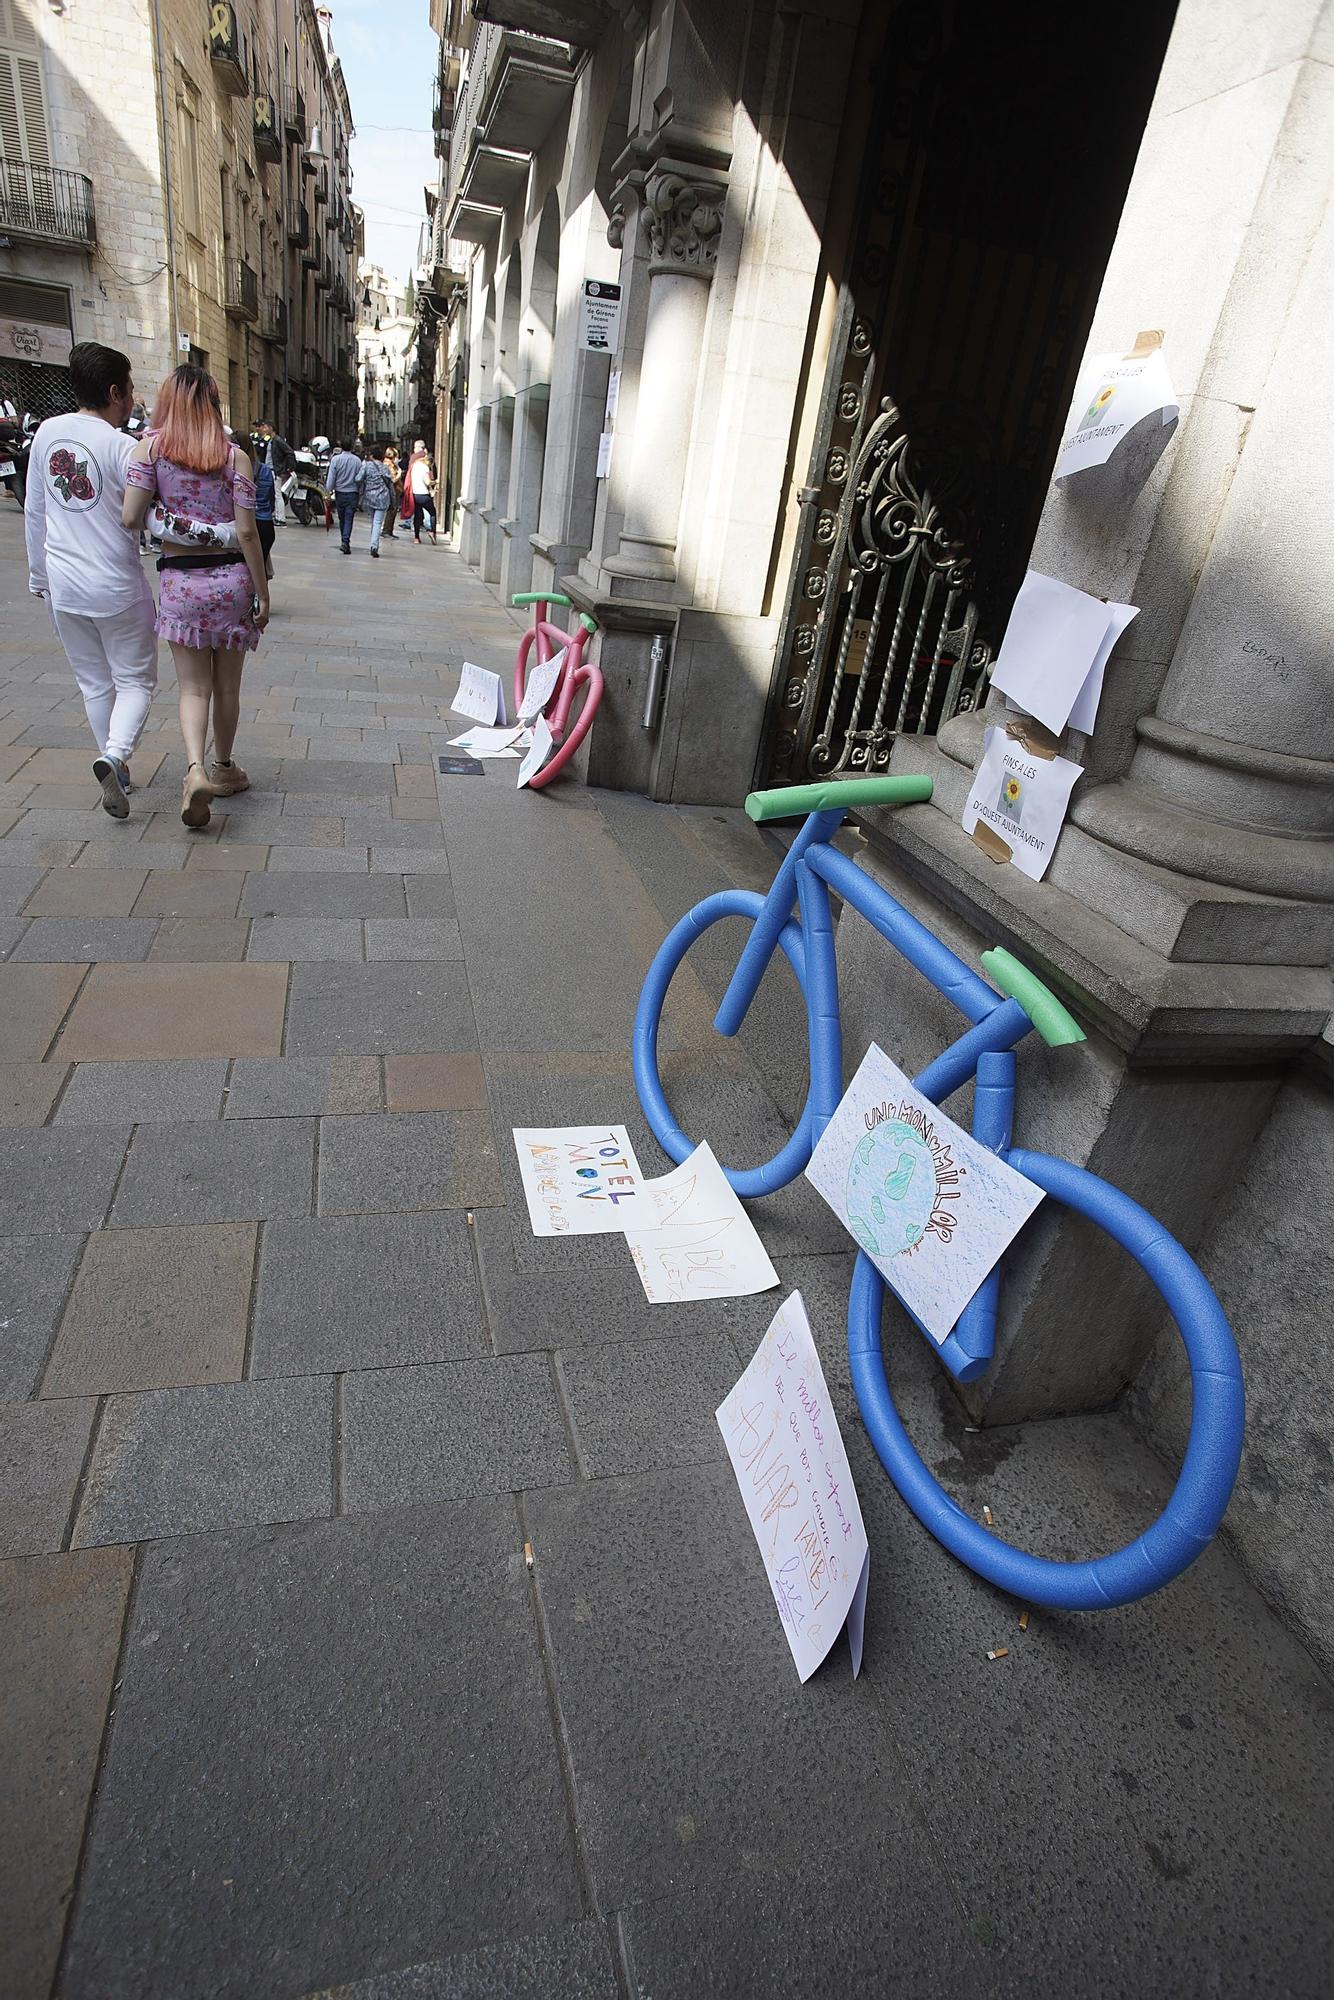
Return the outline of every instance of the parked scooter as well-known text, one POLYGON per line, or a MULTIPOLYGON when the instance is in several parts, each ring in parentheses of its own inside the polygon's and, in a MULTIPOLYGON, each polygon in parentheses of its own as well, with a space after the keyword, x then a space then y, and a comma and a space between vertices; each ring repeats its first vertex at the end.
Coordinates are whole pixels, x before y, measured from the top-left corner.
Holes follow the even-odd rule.
POLYGON ((0 416, 0 480, 22 509, 25 502, 30 451, 38 420, 29 413, 21 419, 7 414, 0 416))
POLYGON ((324 482, 331 453, 327 438, 314 438, 308 446, 295 448, 296 470, 287 476, 282 487, 284 503, 296 521, 304 526, 314 521, 325 522, 330 498, 324 482))

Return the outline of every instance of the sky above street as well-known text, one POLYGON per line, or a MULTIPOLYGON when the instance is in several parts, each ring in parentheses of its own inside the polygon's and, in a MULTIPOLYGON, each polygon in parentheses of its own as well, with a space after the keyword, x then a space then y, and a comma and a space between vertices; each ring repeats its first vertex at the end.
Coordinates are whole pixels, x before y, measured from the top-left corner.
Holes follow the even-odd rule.
POLYGON ((366 256, 402 283, 415 263, 419 229, 424 218, 422 187, 437 178, 430 123, 439 41, 428 25, 427 0, 331 0, 333 41, 347 82, 357 136, 352 143, 353 198, 365 213, 366 256))

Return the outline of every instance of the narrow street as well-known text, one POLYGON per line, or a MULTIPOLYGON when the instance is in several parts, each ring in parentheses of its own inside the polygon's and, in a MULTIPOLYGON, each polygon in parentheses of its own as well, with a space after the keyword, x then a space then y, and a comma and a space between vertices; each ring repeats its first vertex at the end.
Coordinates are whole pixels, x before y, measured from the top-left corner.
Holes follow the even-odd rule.
MULTIPOLYGON (((618 1240, 531 1237, 510 1134, 514 1124, 624 1122, 649 1173, 666 1167, 637 1108, 628 1051, 638 985, 665 929, 702 894, 769 883, 779 846, 733 809, 675 809, 569 782, 518 794, 513 763, 439 777, 462 660, 510 674, 519 625, 451 552, 396 540, 377 564, 314 528, 279 531, 272 627, 246 670, 238 754, 253 783, 193 836, 179 824, 181 754, 167 648, 126 825, 99 811, 83 708, 42 604, 27 596, 20 513, 0 501, 0 1111, 0 1626, 6 1633, 0 1899, 9 1916, 0 1991, 72 2000, 692 1999, 700 1995, 1317 1995, 1327 1977, 1332 1848, 1328 1687, 1219 1544, 1166 1592, 1102 1618, 1031 1615, 956 1565, 901 1505, 869 1448, 849 1388, 844 1324, 851 1246, 805 1182, 752 1209, 784 1291, 676 1309, 649 1307, 618 1240), (712 1414, 788 1289, 803 1291, 853 1465, 872 1547, 865 1669, 854 1683, 843 1645, 804 1689, 795 1676, 712 1414)), ((919 1447, 965 1508, 1053 1556, 1113 1547, 1161 1507, 1172 1478, 1115 1413, 970 1434, 923 1341, 896 1310, 886 1349, 919 1447)), ((805 1091, 804 1022, 780 983, 735 1045, 709 1027, 726 968, 715 949, 672 989, 670 1083, 685 1127, 747 1161, 791 1121, 805 1091)))

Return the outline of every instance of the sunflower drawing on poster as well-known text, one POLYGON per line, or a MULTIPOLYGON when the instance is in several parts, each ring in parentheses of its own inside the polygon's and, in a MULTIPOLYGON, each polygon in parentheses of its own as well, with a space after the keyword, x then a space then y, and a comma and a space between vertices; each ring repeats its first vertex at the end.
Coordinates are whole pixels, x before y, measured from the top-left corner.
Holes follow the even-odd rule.
POLYGON ((806 1174, 889 1284, 936 1342, 944 1342, 970 1299, 1041 1200, 1041 1190, 976 1141, 921 1094, 879 1047, 872 1044, 814 1152, 806 1174))

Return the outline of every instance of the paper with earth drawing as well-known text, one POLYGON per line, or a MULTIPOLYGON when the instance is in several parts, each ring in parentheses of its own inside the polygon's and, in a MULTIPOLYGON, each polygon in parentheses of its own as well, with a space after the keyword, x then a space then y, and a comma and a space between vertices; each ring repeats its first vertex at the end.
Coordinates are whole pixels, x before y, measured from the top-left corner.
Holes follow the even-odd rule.
POLYGON ((450 703, 452 709, 485 725, 504 724, 507 720, 501 676, 467 661, 462 664, 459 687, 450 703))
POLYGON ((513 1133, 533 1235, 540 1236, 621 1233, 642 1204, 643 1177, 625 1127, 596 1125, 571 1128, 515 1128, 513 1133))
POLYGON ((800 1292, 792 1293, 777 1312, 744 1374, 715 1412, 793 1659, 803 1684, 826 1657, 845 1625, 848 1633, 854 1677, 860 1672, 869 1574, 868 1543, 854 1483, 800 1292))
POLYGON ((777 1285, 780 1280, 754 1227, 708 1146, 704 1143, 668 1175, 645 1183, 641 1208, 626 1230, 627 1241, 649 1303, 672 1303, 698 1299, 749 1295, 777 1285))
POLYGON ((1075 781, 1082 773, 1082 767, 1068 758, 1034 756, 1004 728, 990 726, 985 734, 983 755, 973 776, 961 822, 963 831, 971 834, 981 819, 1010 850, 1009 861, 1033 880, 1041 880, 1052 857, 1075 781))
POLYGON ((970 1299, 1041 1200, 1042 1191, 980 1144, 927 1100, 877 1045, 872 1044, 817 1146, 805 1173, 933 1340, 944 1342, 970 1299))

